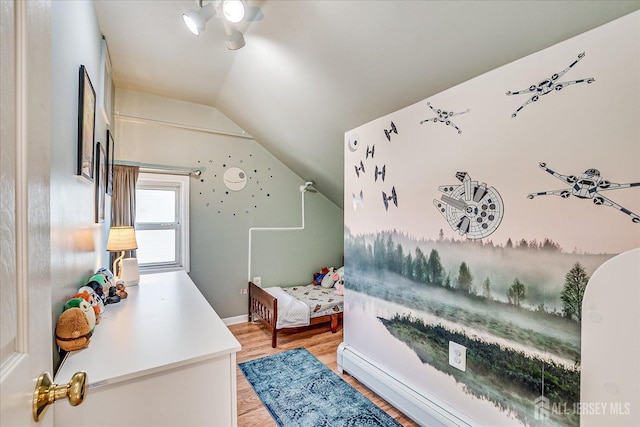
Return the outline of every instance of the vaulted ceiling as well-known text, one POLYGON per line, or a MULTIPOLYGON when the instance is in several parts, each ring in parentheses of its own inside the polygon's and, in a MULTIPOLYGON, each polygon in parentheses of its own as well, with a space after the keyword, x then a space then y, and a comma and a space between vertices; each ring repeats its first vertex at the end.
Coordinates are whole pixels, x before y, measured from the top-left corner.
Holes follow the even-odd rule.
POLYGON ((505 1, 461 1, 247 0, 251 8, 250 21, 239 23, 238 28, 245 33, 246 47, 235 51, 226 49, 224 27, 218 18, 211 19, 201 37, 194 37, 182 23, 181 13, 198 5, 195 0, 94 0, 100 27, 108 42, 112 65, 112 74, 115 86, 215 107, 236 123, 276 157, 305 180, 313 180, 317 189, 339 206, 343 207, 343 152, 345 131, 424 99, 481 74, 557 43, 639 9, 640 1, 505 1))

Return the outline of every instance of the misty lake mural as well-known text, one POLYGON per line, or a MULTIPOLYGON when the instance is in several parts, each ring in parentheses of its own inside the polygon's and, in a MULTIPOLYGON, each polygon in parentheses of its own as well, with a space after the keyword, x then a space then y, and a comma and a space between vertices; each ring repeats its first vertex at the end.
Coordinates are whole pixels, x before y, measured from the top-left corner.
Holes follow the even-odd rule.
POLYGON ((580 426, 580 414, 571 409, 580 401, 582 299, 590 277, 599 266, 617 254, 640 246, 640 140, 640 86, 636 14, 606 25, 505 66, 345 133, 345 341, 452 413, 479 425, 580 426), (571 83, 539 103, 540 96, 550 93, 532 85, 517 115, 513 114, 515 98, 504 93, 550 76, 580 57, 579 71, 592 81, 573 85, 569 69, 561 81, 571 83), (462 371, 449 364, 449 342, 466 346, 466 369, 462 371), (603 111, 617 112, 601 121, 603 111))
MULTIPOLYGON (((581 306, 575 302, 581 300, 591 271, 611 256, 567 253, 549 238, 539 244, 522 239, 514 246, 510 239, 505 246, 453 240, 417 241, 391 231, 368 236, 353 236, 347 231, 345 238, 345 254, 353 263, 348 280, 350 290, 403 306, 405 310, 390 317, 377 317, 393 337, 407 344, 422 361, 453 377, 464 386, 465 393, 485 399, 528 425, 532 424, 531 404, 539 395, 545 395, 555 404, 564 407, 579 401, 581 306), (468 369, 464 375, 448 363, 448 341, 460 343, 468 349, 468 369)), ((579 425, 579 417, 575 414, 553 414, 559 425, 579 425)))

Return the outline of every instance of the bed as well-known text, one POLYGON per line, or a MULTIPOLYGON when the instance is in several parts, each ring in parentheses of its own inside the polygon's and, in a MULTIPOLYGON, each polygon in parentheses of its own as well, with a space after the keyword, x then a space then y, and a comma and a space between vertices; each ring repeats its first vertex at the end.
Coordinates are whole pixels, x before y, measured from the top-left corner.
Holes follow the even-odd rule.
POLYGON ((335 288, 324 288, 318 285, 311 284, 307 285, 282 288, 278 287, 262 288, 249 281, 248 300, 248 313, 249 321, 258 320, 271 331, 273 348, 277 347, 277 332, 284 330, 290 330, 295 331, 319 324, 328 323, 333 333, 337 332, 339 321, 343 317, 344 297, 335 294, 335 288))

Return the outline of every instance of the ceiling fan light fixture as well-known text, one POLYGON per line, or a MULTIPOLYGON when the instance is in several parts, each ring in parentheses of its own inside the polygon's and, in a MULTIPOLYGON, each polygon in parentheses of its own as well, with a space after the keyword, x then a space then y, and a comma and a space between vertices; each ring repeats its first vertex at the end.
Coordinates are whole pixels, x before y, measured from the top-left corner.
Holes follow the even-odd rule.
POLYGON ((236 29, 231 34, 227 34, 226 41, 227 48, 230 50, 237 50, 245 46, 246 44, 243 33, 236 29))
POLYGON ((213 4, 209 3, 198 10, 189 10, 182 14, 183 21, 187 27, 194 35, 198 36, 204 31, 207 21, 217 14, 213 4))
POLYGON ((224 17, 230 22, 236 24, 240 22, 244 19, 245 13, 245 6, 243 0, 223 0, 222 7, 224 17))

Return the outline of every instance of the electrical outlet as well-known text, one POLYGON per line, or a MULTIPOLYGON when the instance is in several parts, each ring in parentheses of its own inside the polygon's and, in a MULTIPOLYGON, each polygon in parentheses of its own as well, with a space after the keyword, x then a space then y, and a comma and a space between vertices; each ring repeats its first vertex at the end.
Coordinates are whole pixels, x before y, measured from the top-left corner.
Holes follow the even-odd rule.
POLYGON ((240 290, 240 294, 242 295, 246 295, 248 292, 247 288, 243 288, 240 290))
POLYGON ((466 347, 463 346, 452 341, 449 341, 449 364, 454 367, 462 371, 466 371, 466 347))
POLYGON ((255 277, 254 277, 252 281, 254 284, 261 287, 261 277, 259 276, 255 277))

